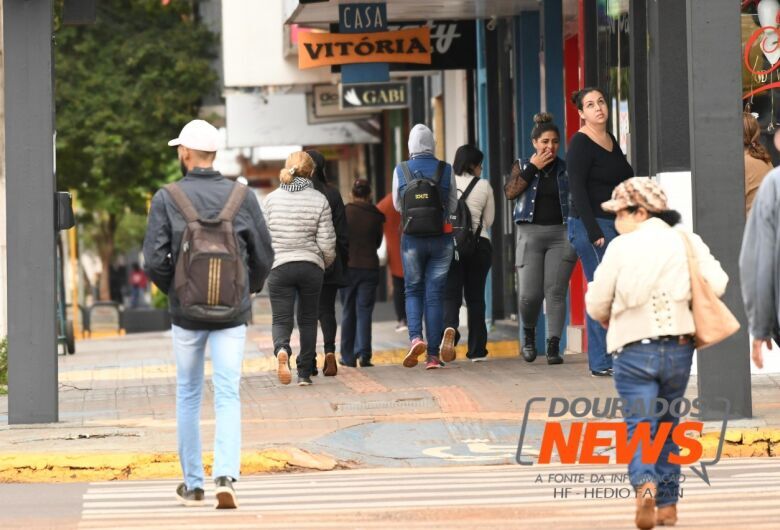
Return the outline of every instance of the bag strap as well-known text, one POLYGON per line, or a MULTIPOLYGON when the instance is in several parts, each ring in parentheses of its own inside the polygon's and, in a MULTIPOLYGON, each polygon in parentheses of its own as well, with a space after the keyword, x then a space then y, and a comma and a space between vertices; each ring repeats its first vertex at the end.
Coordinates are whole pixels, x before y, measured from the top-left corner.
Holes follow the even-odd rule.
POLYGON ((196 221, 201 217, 186 194, 181 188, 178 183, 174 182, 169 184, 164 187, 168 192, 177 208, 183 216, 186 222, 189 223, 196 221))
POLYGON ((480 179, 474 176, 472 180, 467 187, 462 193, 460 198, 465 202, 472 191, 477 184, 480 179))
POLYGON ((414 178, 409 167, 407 162, 405 161, 400 163, 400 165, 405 182, 407 184, 411 183, 414 179, 414 178))
POLYGON ((682 238, 684 242, 686 249, 686 254, 688 263, 689 273, 692 281, 694 277, 699 277, 699 270, 698 263, 695 256, 691 242, 687 235, 683 232, 680 232, 682 238))
POLYGON ((247 191, 247 186, 236 182, 233 187, 226 203, 218 218, 223 221, 233 221, 244 201, 247 191))
POLYGON ((443 161, 439 161, 438 164, 436 172, 433 179, 433 182, 438 186, 440 182, 447 164, 443 161))

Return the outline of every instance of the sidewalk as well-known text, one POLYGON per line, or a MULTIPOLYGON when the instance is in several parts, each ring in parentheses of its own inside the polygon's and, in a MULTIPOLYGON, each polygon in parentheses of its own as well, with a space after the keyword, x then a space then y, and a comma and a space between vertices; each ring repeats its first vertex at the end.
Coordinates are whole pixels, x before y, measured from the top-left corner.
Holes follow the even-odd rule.
MULTIPOLYGON (((283 470, 513 463, 524 409, 527 399, 537 396, 576 398, 616 396, 612 380, 589 377, 585 355, 567 355, 565 365, 548 366, 542 356, 530 365, 519 357, 515 322, 499 322, 490 333, 490 362, 472 363, 463 359, 463 352, 444 369, 433 372, 400 367, 407 342, 406 333, 396 333, 394 320, 374 324, 375 368, 340 368, 337 378, 316 377, 313 387, 281 386, 275 378, 268 311, 250 328, 242 381, 244 474, 283 470)), ((7 397, 0 397, 0 481, 47 481, 137 478, 176 478, 180 473, 176 456, 175 374, 169 332, 79 342, 77 355, 60 357, 60 423, 47 425, 7 426, 7 397)), ((753 402, 756 419, 734 423, 733 427, 764 428, 780 426, 780 376, 754 376, 753 402)), ((742 440, 742 432, 732 431, 725 456, 752 456, 746 452, 769 453, 769 447, 780 441, 780 433, 767 431, 742 440)), ((214 423, 211 384, 205 386, 202 415, 204 452, 212 449, 214 423)), ((538 448, 546 416, 540 409, 532 411, 524 450, 532 452, 538 448)), ((385 303, 376 312, 380 318, 390 313, 385 303)), ((695 377, 687 395, 696 396, 695 377)))

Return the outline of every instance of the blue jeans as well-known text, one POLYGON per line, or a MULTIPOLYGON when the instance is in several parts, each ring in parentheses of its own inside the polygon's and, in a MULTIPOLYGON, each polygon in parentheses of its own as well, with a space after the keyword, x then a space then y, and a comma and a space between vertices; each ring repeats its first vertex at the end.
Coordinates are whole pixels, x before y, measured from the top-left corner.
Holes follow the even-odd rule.
POLYGON ((241 405, 239 389, 243 356, 247 329, 245 325, 219 330, 187 330, 174 325, 172 329, 174 354, 176 359, 177 379, 176 402, 178 445, 179 456, 187 489, 203 487, 204 477, 200 433, 200 412, 203 386, 206 342, 209 342, 213 369, 214 405, 216 422, 215 431, 213 477, 228 476, 237 481, 240 473, 241 439, 241 405))
MULTIPOLYGON (((653 340, 645 344, 637 343, 627 346, 614 359, 614 382, 620 396, 629 406, 623 412, 630 440, 640 422, 649 422, 651 435, 655 437, 659 421, 672 423, 672 430, 679 422, 679 418, 669 412, 659 417, 643 413, 635 408, 630 412, 630 405, 642 401, 646 412, 654 398, 663 398, 668 404, 684 395, 689 379, 694 346, 692 342, 681 345, 675 340, 653 340)), ((680 465, 673 464, 668 461, 670 454, 679 455, 679 446, 672 440, 671 431, 664 444, 657 463, 644 464, 641 460, 641 443, 633 456, 628 468, 631 483, 636 487, 647 482, 654 482, 657 486, 656 503, 658 507, 677 503, 679 484, 680 465)))
MULTIPOLYGON (((588 282, 592 281, 596 269, 602 260, 608 244, 618 235, 615 228, 614 221, 609 219, 595 218, 604 235, 605 243, 602 247, 597 247, 590 242, 586 228, 581 219, 569 217, 568 222, 568 238, 581 260, 584 273, 588 282)), ((612 367, 612 360, 606 350, 606 330, 596 321, 586 314, 588 346, 587 350, 589 367, 590 371, 602 371, 612 367)))
POLYGON ((407 321, 410 340, 423 337, 422 318, 424 312, 428 349, 428 355, 439 356, 439 348, 443 333, 443 295, 449 269, 453 256, 453 239, 449 233, 440 236, 428 237, 419 237, 403 235, 401 247, 404 272, 407 321))
POLYGON ((348 268, 349 284, 341 289, 342 312, 341 355, 343 361, 347 364, 353 364, 359 357, 363 362, 370 361, 372 355, 372 315, 376 299, 376 292, 379 279, 379 269, 370 269, 348 268))

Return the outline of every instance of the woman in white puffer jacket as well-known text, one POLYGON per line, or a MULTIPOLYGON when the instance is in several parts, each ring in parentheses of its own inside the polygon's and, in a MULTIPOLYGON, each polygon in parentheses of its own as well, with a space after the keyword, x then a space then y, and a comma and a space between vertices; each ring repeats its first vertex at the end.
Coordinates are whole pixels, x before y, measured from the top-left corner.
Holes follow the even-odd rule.
POLYGON ((311 179, 315 166, 313 161, 307 153, 300 151, 290 154, 280 175, 281 187, 269 194, 264 201, 264 213, 271 236, 275 257, 268 280, 268 286, 273 315, 272 322, 272 334, 278 367, 277 372, 281 384, 288 384, 292 381, 289 360, 292 354, 290 343, 294 320, 296 297, 298 304, 298 324, 300 335, 300 352, 296 360, 299 385, 310 385, 316 352, 317 323, 319 300, 325 269, 333 263, 336 255, 335 245, 336 239, 330 208, 326 197, 314 188, 311 179))

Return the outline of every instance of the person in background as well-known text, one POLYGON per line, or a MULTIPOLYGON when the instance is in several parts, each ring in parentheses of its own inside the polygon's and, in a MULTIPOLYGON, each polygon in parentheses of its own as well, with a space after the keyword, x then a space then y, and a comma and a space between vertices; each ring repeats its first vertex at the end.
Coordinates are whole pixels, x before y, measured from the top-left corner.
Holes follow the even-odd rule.
POLYGON ((355 367, 358 360, 361 367, 371 367, 372 347, 372 315, 376 298, 376 292, 379 280, 379 261, 376 250, 381 246, 385 216, 371 203, 371 187, 366 179, 357 179, 352 186, 352 201, 346 207, 349 243, 348 286, 341 290, 342 307, 341 364, 350 367, 355 367))
POLYGON ((448 220, 450 212, 454 212, 457 206, 457 194, 454 174, 450 165, 434 158, 435 142, 432 131, 424 125, 418 124, 411 129, 408 141, 410 160, 401 163, 394 169, 392 185, 394 208, 402 214, 402 252, 405 283, 406 307, 410 348, 403 361, 403 366, 411 368, 417 365, 419 356, 427 353, 425 368, 429 370, 441 368, 444 363, 454 359, 455 330, 451 328, 443 329, 443 292, 453 253, 453 240, 448 220), (423 313, 425 317, 427 343, 423 338, 423 313))
MULTIPOLYGON (((322 154, 314 150, 306 151, 315 163, 315 170, 312 180, 314 188, 325 196, 331 209, 333 224, 336 236, 336 257, 333 263, 325 272, 319 305, 318 318, 322 332, 324 348, 324 359, 323 374, 328 377, 337 375, 338 366, 335 354, 335 344, 337 328, 337 322, 335 314, 336 295, 339 289, 348 285, 347 277, 348 243, 347 223, 344 204, 340 192, 334 187, 328 184, 325 168, 325 159, 322 154)), ((316 355, 311 375, 318 375, 316 360, 316 355)))
MULTIPOLYGON (((574 93, 572 99, 584 124, 570 140, 566 159, 570 188, 570 207, 568 223, 568 237, 581 260, 584 273, 588 281, 592 281, 594 274, 611 240, 617 236, 613 213, 602 210, 601 204, 609 199, 614 188, 623 181, 634 176, 634 172, 613 135, 607 129, 609 115, 606 97, 601 89, 589 87, 574 93)), ((588 316, 587 320, 588 356, 589 368, 592 376, 612 376, 612 359, 606 352, 606 332, 598 322, 588 316)))
POLYGON ((377 205, 377 209, 385 216, 384 231, 388 260, 388 265, 392 279, 393 301, 397 320, 396 331, 401 332, 408 329, 406 316, 404 278, 400 244, 401 238, 401 218, 400 213, 394 209, 392 193, 388 193, 377 205))
POLYGON ((546 356, 548 364, 559 364, 563 362, 559 345, 565 323, 568 283, 577 258, 576 253, 567 236, 569 180, 565 161, 557 156, 560 143, 560 134, 551 114, 541 113, 534 116, 535 125, 530 136, 535 152, 530 159, 516 161, 512 168, 512 176, 505 186, 506 199, 516 200, 513 217, 517 227, 516 260, 518 284, 518 306, 523 329, 522 356, 528 362, 533 362, 537 357, 535 328, 544 300, 547 304, 547 338, 546 356))
POLYGON ((131 267, 130 281, 131 293, 131 307, 135 308, 139 307, 141 298, 147 287, 147 280, 146 276, 138 263, 133 263, 131 267))
POLYGON ((277 358, 277 375, 281 384, 288 384, 292 381, 289 360, 292 354, 290 339, 293 330, 296 299, 298 304, 297 319, 300 336, 300 352, 296 360, 299 386, 312 385, 311 377, 316 355, 317 317, 324 272, 336 259, 336 240, 331 211, 326 197, 314 189, 311 180, 315 170, 314 160, 306 153, 300 150, 289 155, 284 168, 280 173, 280 187, 265 198, 263 209, 267 218, 275 256, 268 282, 272 314, 272 335, 274 346, 274 354, 277 358))
MULTIPOLYGON (((678 424, 682 406, 678 398, 684 397, 690 374, 696 328, 691 307, 691 279, 688 260, 688 245, 704 279, 718 297, 723 295, 729 279, 700 236, 679 227, 680 213, 668 209, 666 195, 655 181, 647 177, 634 177, 616 187, 610 200, 603 203, 603 209, 616 214, 616 229, 620 235, 608 247, 586 293, 586 308, 590 317, 608 327, 607 348, 614 356, 614 381, 617 392, 624 403, 623 414, 629 440, 633 438, 639 424, 647 424, 654 438, 660 422, 672 424, 671 430, 678 424), (669 405, 663 413, 655 407, 669 405)), ((679 447, 670 434, 666 439, 656 462, 642 462, 642 448, 635 450, 628 467, 630 482, 636 488, 637 505, 635 523, 639 529, 652 529, 655 524, 671 526, 677 522, 677 502, 682 492, 679 488, 681 466, 670 461, 670 455, 679 455, 679 447)))
POLYGON ((760 142, 760 128, 756 118, 751 113, 743 112, 743 137, 745 172, 745 202, 746 216, 748 215, 752 207, 754 200, 756 194, 762 181, 769 171, 773 169, 771 157, 766 149, 760 142))
POLYGON ((485 294, 487 275, 492 263, 492 248, 488 231, 494 222, 495 210, 493 191, 488 180, 481 178, 484 155, 479 149, 470 145, 462 145, 456 152, 453 167, 456 178, 456 187, 470 214, 472 225, 471 229, 476 238, 476 244, 473 252, 467 255, 461 252, 451 263, 445 288, 444 307, 444 327, 455 329, 455 346, 460 341, 459 314, 462 301, 465 297, 468 315, 468 348, 466 357, 474 361, 484 360, 487 355, 487 336, 485 294))

